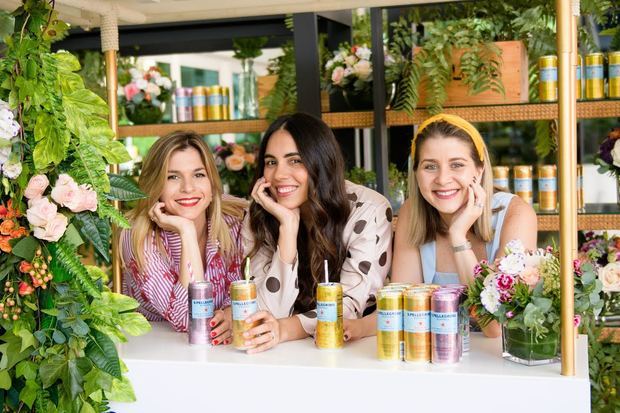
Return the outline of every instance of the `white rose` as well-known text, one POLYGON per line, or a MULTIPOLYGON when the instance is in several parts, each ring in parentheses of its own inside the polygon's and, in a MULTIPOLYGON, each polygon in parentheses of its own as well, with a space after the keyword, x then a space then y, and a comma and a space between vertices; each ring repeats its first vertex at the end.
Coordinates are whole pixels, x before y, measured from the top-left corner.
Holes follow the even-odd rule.
POLYGON ((617 139, 611 152, 611 154, 613 161, 613 165, 617 167, 620 167, 620 139, 617 139))
POLYGON ((325 65, 325 69, 329 70, 330 69, 333 67, 334 63, 333 59, 331 59, 327 61, 325 65))
POLYGON ((354 74, 355 72, 360 80, 366 81, 370 80, 370 78, 372 74, 372 69, 371 64, 370 62, 365 60, 361 60, 354 65, 353 68, 354 74))
POLYGON ((130 74, 133 80, 137 80, 142 78, 142 73, 141 75, 140 71, 135 68, 131 68, 129 71, 130 74))
POLYGON ((512 275, 518 275, 525 267, 525 258, 524 254, 515 253, 506 256, 501 259, 499 265, 499 270, 504 273, 512 275))
POLYGON ((10 179, 14 179, 18 177, 21 173, 22 169, 22 164, 18 161, 13 161, 9 160, 9 161, 4 163, 2 167, 2 171, 5 176, 10 179))
POLYGON ((148 85, 148 81, 142 78, 141 79, 137 79, 135 82, 137 87, 141 90, 145 90, 146 89, 148 85))
POLYGON ((362 46, 357 48, 356 53, 355 53, 358 58, 364 60, 370 60, 371 56, 371 50, 364 46, 362 46))
POLYGON ((344 59, 345 63, 349 66, 354 66, 358 59, 354 56, 353 55, 349 55, 344 59))
POLYGON ((158 86, 154 83, 148 83, 147 87, 146 88, 146 92, 149 93, 154 96, 159 96, 159 95, 161 92, 160 87, 158 86))
POLYGON ((490 286, 481 291, 480 296, 481 302, 487 311, 491 313, 495 313, 499 307, 499 303, 500 295, 498 290, 494 286, 490 286))
POLYGON ((620 292, 620 262, 616 261, 616 262, 609 263, 603 268, 599 269, 598 276, 603 286, 603 291, 608 292, 620 292))

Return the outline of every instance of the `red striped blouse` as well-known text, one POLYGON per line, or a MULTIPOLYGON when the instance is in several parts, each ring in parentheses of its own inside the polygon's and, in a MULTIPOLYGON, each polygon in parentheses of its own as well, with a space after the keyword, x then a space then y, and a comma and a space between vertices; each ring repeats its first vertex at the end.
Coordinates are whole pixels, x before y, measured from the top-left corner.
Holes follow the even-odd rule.
MULTIPOLYGON (((179 281, 181 254, 181 238, 176 232, 161 231, 161 239, 167 255, 162 254, 157 246, 154 231, 146 241, 144 253, 146 269, 139 271, 137 263, 132 251, 129 231, 122 232, 121 241, 121 251, 125 265, 123 269, 123 293, 135 298, 140 304, 139 310, 150 321, 168 321, 176 331, 187 331, 188 321, 188 297, 187 290, 179 281)), ((223 215, 235 244, 236 252, 227 259, 220 254, 218 242, 208 240, 205 248, 206 264, 203 278, 213 284, 215 310, 230 305, 229 287, 231 282, 240 278, 241 264, 243 250, 240 232, 242 223, 234 217, 223 215)), ((211 232, 211 222, 208 221, 208 232, 211 232)))

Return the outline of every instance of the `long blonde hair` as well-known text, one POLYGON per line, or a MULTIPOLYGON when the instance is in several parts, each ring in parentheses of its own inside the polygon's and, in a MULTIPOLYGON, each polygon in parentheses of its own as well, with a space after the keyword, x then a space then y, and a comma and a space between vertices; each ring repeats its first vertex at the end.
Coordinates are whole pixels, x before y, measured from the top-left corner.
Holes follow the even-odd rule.
POLYGON ((484 155, 482 160, 469 134, 462 129, 446 121, 438 121, 430 124, 417 136, 415 151, 412 155, 411 167, 409 171, 409 190, 411 206, 409 216, 408 240, 414 246, 418 246, 436 239, 437 234, 446 235, 447 229, 442 222, 437 210, 425 200, 419 189, 415 173, 419 165, 419 151, 425 141, 435 138, 455 138, 467 144, 470 149, 470 155, 476 166, 483 169, 481 184, 487 195, 482 214, 474 224, 474 234, 484 242, 489 242, 493 237, 491 218, 493 213, 491 206, 493 191, 493 185, 492 170, 486 145, 483 145, 482 150, 484 155))
POLYGON ((154 233, 159 249, 164 252, 160 237, 161 228, 151 221, 148 215, 149 209, 159 200, 165 184, 170 157, 174 152, 191 148, 196 149, 200 155, 206 170, 211 186, 212 200, 207 210, 207 217, 211 225, 211 230, 208 235, 211 242, 219 241, 220 249, 226 257, 236 252, 235 243, 230 234, 224 215, 230 216, 242 219, 245 202, 235 198, 229 199, 222 199, 223 190, 221 182, 212 153, 200 135, 187 131, 177 131, 157 140, 150 149, 144 161, 139 183, 140 189, 148 196, 144 199, 139 200, 135 208, 128 213, 128 217, 132 225, 131 234, 131 247, 140 272, 145 268, 144 246, 148 236, 154 233))

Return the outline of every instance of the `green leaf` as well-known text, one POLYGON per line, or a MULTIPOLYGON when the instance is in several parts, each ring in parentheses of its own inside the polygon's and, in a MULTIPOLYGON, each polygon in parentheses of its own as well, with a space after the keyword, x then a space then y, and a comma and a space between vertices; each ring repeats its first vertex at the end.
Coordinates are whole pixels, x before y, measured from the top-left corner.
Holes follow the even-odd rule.
POLYGON ((116 225, 121 228, 126 229, 130 228, 130 225, 128 221, 121 212, 116 209, 111 205, 104 199, 100 199, 98 211, 100 217, 104 218, 108 218, 116 225))
POLYGON ((143 193, 133 179, 129 177, 113 174, 108 174, 110 183, 110 191, 108 195, 108 199, 123 201, 132 201, 146 198, 146 194, 143 193))
POLYGON ((32 236, 28 236, 20 239, 12 248, 12 254, 25 260, 31 262, 35 255, 36 251, 40 245, 38 241, 32 236))
POLYGON ((102 294, 102 298, 107 301, 107 305, 108 305, 113 309, 120 313, 136 309, 139 305, 138 301, 131 297, 122 294, 111 292, 107 292, 102 294))
POLYGON ((40 389, 39 385, 33 380, 27 380, 25 386, 21 391, 19 395, 19 399, 25 403, 29 408, 31 408, 37 396, 37 394, 40 389))
POLYGON ((84 242, 80 235, 80 234, 73 224, 69 224, 63 236, 64 241, 68 242, 71 245, 76 248, 83 244, 84 242))
POLYGON ((41 310, 42 313, 55 317, 57 317, 59 312, 59 310, 55 308, 50 308, 52 309, 45 309, 41 310))
POLYGON ((104 334, 95 329, 91 329, 91 332, 88 343, 85 349, 86 356, 92 361, 94 365, 110 375, 119 379, 121 378, 121 373, 118 355, 114 342, 104 334))
POLYGON ((68 73, 59 75, 59 81, 61 90, 63 94, 69 94, 77 90, 84 88, 84 82, 82 78, 79 74, 75 73, 68 73))
POLYGON ((75 249, 64 241, 60 240, 59 242, 48 244, 48 248, 51 254, 52 258, 50 265, 50 269, 53 274, 57 274, 57 269, 73 278, 77 280, 87 293, 96 298, 100 297, 99 288, 95 285, 83 264, 75 253, 75 249))
POLYGON ((59 72, 75 72, 80 70, 81 68, 79 61, 76 56, 69 52, 63 51, 59 51, 59 52, 52 54, 59 72))
POLYGON ((5 11, 0 14, 0 39, 4 39, 6 36, 11 35, 14 31, 15 20, 13 16, 5 11))
POLYGON ((90 212, 84 212, 74 215, 74 221, 78 223, 78 227, 80 232, 85 239, 90 242, 98 253, 106 262, 110 263, 109 248, 110 250, 111 229, 109 223, 90 212))
POLYGON ((97 413, 93 407, 86 401, 83 401, 82 408, 81 406, 80 413, 97 413))
POLYGON ((35 338, 32 332, 25 328, 22 328, 16 332, 16 335, 20 337, 21 339, 21 347, 20 352, 23 352, 30 347, 34 347, 35 345, 35 338))
POLYGON ((55 329, 52 335, 52 338, 56 344, 62 344, 66 342, 66 338, 64 334, 65 333, 60 332, 62 331, 55 329))
POLYGON ((65 159, 70 139, 70 133, 63 124, 59 123, 57 118, 45 112, 41 112, 37 117, 34 131, 35 141, 37 142, 33 152, 33 158, 36 170, 42 170, 46 168, 51 164, 59 164, 65 159))
POLYGON ((2 389, 7 390, 11 388, 12 381, 9 373, 8 370, 0 370, 0 389, 2 389))
POLYGON ((533 297, 532 300, 533 303, 541 312, 545 313, 549 311, 551 307, 552 303, 552 300, 547 298, 539 297, 533 297))
POLYGON ((120 322, 120 326, 129 334, 133 336, 137 336, 145 334, 151 330, 151 325, 142 314, 135 312, 129 312, 120 314, 121 321, 120 322))
POLYGON ((53 385, 63 375, 63 371, 66 370, 67 365, 67 361, 63 356, 57 355, 52 355, 43 360, 39 368, 39 375, 41 379, 42 385, 44 389, 49 387, 53 385))
POLYGON ((22 338, 13 334, 12 332, 8 331, 0 337, 0 342, 4 342, 0 346, 0 352, 2 353, 2 357, 0 360, 0 369, 10 369, 18 363, 28 357, 32 351, 29 350, 21 351, 22 345, 22 338))
POLYGON ((16 365, 15 376, 16 378, 23 377, 27 380, 34 380, 36 377, 38 368, 37 364, 29 360, 23 360, 16 365))
POLYGON ((112 390, 106 393, 107 397, 112 401, 123 402, 132 402, 136 401, 135 395, 131 384, 127 378, 123 376, 122 380, 117 379, 113 379, 112 386, 112 390))
POLYGON ((82 357, 67 361, 67 366, 66 373, 63 379, 64 386, 74 400, 79 394, 83 392, 84 375, 91 369, 91 363, 86 357, 82 357))
POLYGON ((79 136, 88 134, 88 126, 93 120, 93 116, 106 116, 109 110, 104 100, 93 92, 86 89, 81 89, 62 96, 62 102, 67 123, 66 126, 74 135, 79 136))
POLYGON ((84 390, 86 394, 91 395, 98 390, 110 391, 112 388, 112 383, 113 377, 106 373, 96 368, 93 368, 85 375, 84 390))
POLYGON ((131 160, 131 157, 122 143, 114 140, 114 133, 107 121, 101 118, 95 118, 89 123, 87 133, 80 136, 80 144, 92 145, 106 160, 110 164, 122 163, 131 160))

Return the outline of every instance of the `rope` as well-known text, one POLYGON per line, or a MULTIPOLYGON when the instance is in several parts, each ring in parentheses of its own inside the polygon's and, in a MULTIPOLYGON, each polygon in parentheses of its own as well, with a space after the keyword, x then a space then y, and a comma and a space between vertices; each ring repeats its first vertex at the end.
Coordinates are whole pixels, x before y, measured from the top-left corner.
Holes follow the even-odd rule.
POLYGON ((106 13, 101 16, 101 47, 103 52, 110 50, 119 51, 118 21, 116 8, 112 8, 106 13))

